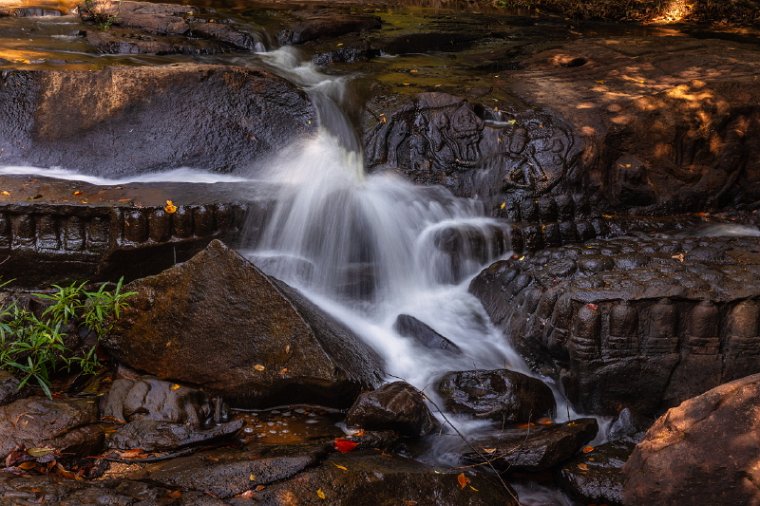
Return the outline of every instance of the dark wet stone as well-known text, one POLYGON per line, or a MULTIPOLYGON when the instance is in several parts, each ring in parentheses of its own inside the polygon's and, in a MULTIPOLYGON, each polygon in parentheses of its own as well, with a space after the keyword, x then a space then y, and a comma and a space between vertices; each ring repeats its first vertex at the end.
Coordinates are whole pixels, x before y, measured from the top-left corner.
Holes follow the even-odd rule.
POLYGON ((350 426, 355 426, 373 430, 391 429, 407 436, 418 437, 426 435, 438 429, 438 424, 428 408, 421 393, 411 385, 402 381, 398 381, 383 386, 374 391, 361 394, 356 400, 346 415, 346 423, 350 426))
POLYGON ((149 419, 137 419, 118 428, 109 440, 108 444, 110 448, 125 450, 132 449, 141 449, 147 452, 162 451, 168 451, 199 444, 205 444, 234 435, 243 425, 243 420, 238 420, 213 426, 207 429, 202 429, 186 424, 170 423, 157 421, 149 419))
POLYGON ((414 461, 390 455, 380 455, 376 453, 354 452, 344 455, 332 455, 318 467, 303 472, 290 479, 268 487, 256 495, 263 504, 285 504, 293 497, 303 498, 306 504, 325 504, 349 506, 366 503, 369 497, 373 504, 402 504, 406 501, 410 504, 429 504, 434 497, 436 504, 467 505, 517 505, 516 494, 511 490, 505 490, 494 480, 468 472, 470 484, 477 492, 467 487, 463 490, 459 488, 457 476, 461 471, 431 467, 414 461), (326 499, 321 499, 316 495, 320 488, 326 499))
POLYGON ((322 38, 336 37, 342 35, 380 28, 381 22, 379 18, 372 16, 332 14, 311 16, 304 20, 296 23, 279 33, 277 37, 280 45, 299 44, 322 38))
POLYGON ((10 452, 19 447, 53 447, 63 452, 89 446, 84 442, 99 437, 96 433, 83 430, 69 437, 70 432, 97 423, 97 407, 94 402, 86 400, 60 399, 52 400, 34 397, 19 400, 4 406, 0 406, 0 459, 4 459, 10 452))
POLYGON ((346 63, 350 64, 369 60, 381 56, 380 50, 369 48, 340 48, 332 51, 319 53, 312 58, 312 62, 317 65, 322 66, 338 63, 346 63))
POLYGON ((0 406, 7 404, 15 399, 20 395, 19 388, 19 380, 17 379, 11 374, 5 371, 0 371, 0 406))
POLYGON ((145 419, 154 421, 184 424, 197 428, 209 423, 214 413, 214 407, 206 392, 153 378, 146 377, 138 380, 118 379, 114 381, 107 395, 101 402, 101 417, 124 422, 145 419))
POLYGON ((520 260, 499 261, 480 273, 470 285, 470 291, 480 299, 494 323, 500 327, 533 368, 553 376, 562 383, 567 396, 581 412, 615 414, 628 407, 634 416, 650 417, 694 395, 741 376, 760 372, 760 306, 755 300, 760 293, 760 250, 754 237, 705 237, 698 242, 688 238, 622 238, 546 250, 520 260), (552 267, 560 261, 564 264, 560 271, 552 267), (642 256, 646 261, 627 261, 642 256), (689 254, 698 247, 700 255, 689 254), (570 261, 579 268, 569 269, 570 261), (614 262, 620 256, 626 261, 614 262))
POLYGON ((394 324, 394 330, 403 336, 413 339, 424 347, 436 350, 442 350, 454 354, 460 354, 461 350, 458 346, 440 334, 423 322, 412 316, 404 314, 400 314, 397 318, 394 324))
POLYGON ((0 124, 0 164, 22 163, 43 167, 54 166, 75 167, 86 173, 112 176, 174 169, 178 167, 202 167, 207 170, 229 172, 235 168, 248 167, 252 161, 278 150, 300 135, 312 130, 316 123, 314 110, 306 94, 286 81, 262 69, 193 64, 113 67, 95 71, 60 70, 6 71, 0 83, 0 108, 7 111, 6 120, 0 124), (220 114, 237 120, 220 120, 220 114))
POLYGON ((382 376, 380 358, 345 327, 326 315, 295 290, 282 283, 271 280, 254 266, 218 241, 213 241, 208 248, 191 259, 158 275, 135 281, 125 289, 137 291, 132 303, 103 345, 122 363, 163 378, 201 386, 224 397, 233 406, 267 406, 301 402, 343 406, 350 405, 362 389, 374 388, 382 376))
POLYGON ((444 402, 446 409, 452 412, 472 415, 499 421, 503 423, 527 422, 551 415, 555 408, 554 398, 550 388, 539 380, 513 371, 503 370, 482 370, 451 372, 443 376, 436 387, 444 402))
POLYGON ((317 464, 323 455, 324 448, 295 448, 284 451, 276 451, 272 454, 248 452, 213 451, 149 465, 137 474, 153 483, 206 493, 219 498, 229 498, 261 485, 268 486, 291 478, 317 464))
POLYGON ((755 374, 720 386, 682 403, 658 419, 635 449, 623 470, 625 477, 624 504, 658 503, 663 504, 677 504, 686 506, 708 504, 753 504, 760 501, 760 470, 757 459, 760 446, 760 417, 757 416, 760 396, 760 374, 755 374))
POLYGON ((576 419, 566 423, 547 426, 532 425, 528 428, 512 429, 497 432, 473 441, 474 445, 480 450, 480 455, 471 451, 464 453, 463 457, 466 462, 481 463, 484 455, 501 472, 540 472, 554 467, 570 458, 596 435, 598 428, 596 419, 576 419))
POLYGON ((185 37, 160 37, 134 33, 130 31, 122 31, 118 29, 112 29, 108 31, 96 30, 88 30, 86 36, 88 43, 101 53, 108 54, 149 54, 164 55, 173 54, 204 55, 224 53, 230 51, 229 47, 218 42, 199 39, 189 39, 185 37))
POLYGON ((576 496, 583 498, 587 502, 619 505, 623 504, 623 477, 622 468, 633 450, 634 445, 630 443, 608 443, 594 448, 589 452, 580 454, 565 464, 560 471, 560 480, 564 488, 576 496))

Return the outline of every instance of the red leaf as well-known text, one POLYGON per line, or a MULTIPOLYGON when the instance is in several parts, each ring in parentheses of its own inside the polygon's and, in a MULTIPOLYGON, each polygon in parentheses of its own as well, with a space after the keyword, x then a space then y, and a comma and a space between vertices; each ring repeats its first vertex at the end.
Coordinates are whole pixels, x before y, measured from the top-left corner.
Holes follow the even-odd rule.
POLYGON ((358 443, 344 438, 336 438, 334 442, 335 449, 341 453, 347 453, 355 449, 358 445, 358 443))

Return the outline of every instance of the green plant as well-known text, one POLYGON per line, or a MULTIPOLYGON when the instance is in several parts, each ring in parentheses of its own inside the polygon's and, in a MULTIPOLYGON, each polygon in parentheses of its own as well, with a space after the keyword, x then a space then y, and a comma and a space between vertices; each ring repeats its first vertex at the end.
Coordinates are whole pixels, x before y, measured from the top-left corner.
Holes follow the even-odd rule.
POLYGON ((96 354, 97 343, 86 350, 72 350, 66 345, 70 332, 83 328, 95 333, 98 341, 110 332, 114 321, 128 305, 128 300, 135 292, 123 292, 123 279, 114 285, 105 282, 93 291, 87 290, 87 282, 73 283, 67 286, 54 285, 55 292, 47 294, 38 293, 33 296, 47 305, 39 317, 31 310, 19 307, 15 302, 0 308, 0 368, 16 373, 20 378, 20 388, 34 379, 47 396, 51 396, 50 385, 52 375, 58 371, 76 369, 83 374, 94 374, 100 365, 96 354))

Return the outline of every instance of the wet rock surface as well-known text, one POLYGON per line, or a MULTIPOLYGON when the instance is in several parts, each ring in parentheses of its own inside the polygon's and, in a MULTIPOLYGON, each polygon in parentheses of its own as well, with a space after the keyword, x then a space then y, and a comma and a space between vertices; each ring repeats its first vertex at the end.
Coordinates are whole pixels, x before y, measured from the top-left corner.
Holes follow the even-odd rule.
POLYGON ((405 501, 426 504, 432 497, 441 504, 464 505, 517 504, 516 499, 492 478, 480 475, 468 478, 477 492, 469 488, 460 489, 456 472, 433 468, 417 462, 399 457, 379 455, 373 452, 331 456, 321 466, 263 490, 259 496, 264 504, 283 504, 293 497, 298 497, 304 505, 322 504, 326 501, 331 504, 346 505, 360 504, 370 496, 375 504, 395 504, 405 501), (317 491, 322 490, 324 500, 317 491))
POLYGON ((301 44, 321 38, 329 38, 347 34, 381 28, 381 20, 374 16, 347 15, 346 14, 323 14, 311 15, 291 26, 281 31, 277 36, 278 41, 281 45, 296 44, 301 44))
POLYGON ((403 336, 413 339, 424 347, 435 350, 442 350, 449 353, 456 354, 461 353, 461 349, 455 344, 440 334, 423 322, 409 315, 403 314, 398 316, 394 324, 394 329, 403 336))
POLYGON ((595 447, 586 447, 582 453, 562 466, 560 473, 560 480, 564 488, 568 490, 578 497, 590 502, 623 505, 623 466, 630 456, 635 446, 631 443, 624 443, 614 442, 595 447))
POLYGON ((0 81, 0 106, 7 111, 6 120, 0 126, 0 164, 20 163, 45 167, 56 166, 78 169, 97 175, 124 175, 187 167, 201 167, 207 170, 226 172, 249 165, 251 160, 274 152, 299 135, 311 131, 315 113, 306 95, 285 80, 262 69, 196 64, 179 64, 162 66, 112 67, 97 71, 6 71, 0 81))
POLYGON ((442 377, 436 387, 443 399, 446 409, 454 413, 466 414, 498 421, 502 423, 529 422, 551 415, 555 408, 554 398, 550 388, 541 381, 516 372, 504 369, 487 371, 481 370, 451 372, 442 377))
POLYGON ((625 504, 638 504, 642 502, 675 502, 686 505, 707 504, 750 504, 760 500, 760 471, 757 465, 757 450, 760 436, 758 412, 758 395, 760 391, 760 375, 756 374, 720 386, 682 403, 659 418, 636 448, 624 468, 625 481, 624 500, 625 504))
POLYGON ((346 424, 372 430, 388 429, 397 431, 404 435, 418 437, 426 435, 436 430, 438 424, 425 403, 423 395, 411 385, 401 381, 397 381, 383 386, 376 390, 361 394, 348 411, 346 417, 346 424))
POLYGON ((582 447, 597 435, 598 425, 595 419, 583 418, 561 424, 541 425, 531 424, 527 427, 502 430, 473 441, 480 453, 469 451, 464 453, 463 458, 467 463, 480 464, 486 459, 501 472, 538 472, 550 469, 574 456, 582 447))
POLYGON ((234 406, 260 406, 297 402, 320 402, 340 406, 350 405, 361 390, 375 386, 380 380, 381 363, 376 354, 345 328, 316 308, 293 289, 269 279, 254 266, 219 242, 213 242, 206 250, 187 262, 155 276, 142 279, 127 287, 139 293, 104 345, 120 362, 163 378, 169 378, 198 385, 221 394, 234 406))
POLYGON ((148 452, 173 451, 194 445, 208 443, 234 435, 243 425, 242 421, 234 421, 217 425, 204 429, 187 424, 183 424, 163 422, 147 419, 137 419, 119 427, 113 435, 109 438, 108 447, 122 450, 139 449, 148 452))
POLYGON ((44 398, 33 397, 19 400, 0 407, 0 458, 4 458, 16 448, 49 447, 57 449, 63 452, 76 449, 83 449, 91 436, 102 441, 103 434, 89 431, 86 427, 98 423, 97 406, 93 401, 69 399, 51 400, 44 398))
POLYGON ((0 407, 16 399, 19 395, 19 381, 14 376, 9 373, 4 371, 0 371, 0 407))
POLYGON ((584 411, 615 414, 624 406, 639 414, 650 415, 719 384, 758 371, 760 347, 758 324, 760 312, 754 300, 760 288, 753 282, 760 272, 760 251, 756 238, 713 237, 707 238, 665 239, 624 238, 545 250, 532 257, 497 262, 480 274, 469 288, 481 301, 494 322, 499 325, 533 366, 559 378, 570 400, 584 411))

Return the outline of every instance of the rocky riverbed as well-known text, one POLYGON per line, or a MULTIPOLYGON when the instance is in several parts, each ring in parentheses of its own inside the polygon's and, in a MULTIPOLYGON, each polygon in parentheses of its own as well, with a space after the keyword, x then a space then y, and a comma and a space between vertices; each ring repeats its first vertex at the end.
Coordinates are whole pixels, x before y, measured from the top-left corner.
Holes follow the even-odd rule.
MULTIPOLYGON (((744 504, 759 500, 756 454, 757 376, 760 371, 760 95, 760 47, 754 29, 717 31, 688 24, 594 24, 522 11, 348 2, 194 2, 190 4, 97 0, 82 3, 10 4, 0 10, 0 276, 13 280, 1 296, 41 316, 47 304, 33 294, 74 280, 115 281, 124 276, 133 297, 97 348, 102 365, 94 376, 61 373, 53 379, 51 396, 0 370, 0 501, 4 504, 649 504, 744 504), (354 187, 328 177, 335 194, 314 196, 334 167, 309 154, 313 137, 351 153, 339 162, 363 171, 354 187), (420 279, 430 284, 423 298, 378 314, 420 279), (274 255, 290 240, 273 230, 299 226, 298 254, 274 255), (313 166, 306 173, 286 171, 295 145, 313 166), (469 308, 467 327, 445 305, 452 296, 469 308), (385 242, 412 232, 414 248, 391 250, 385 242), (425 223, 417 230, 392 220, 396 211, 425 223), (343 221, 309 221, 309 214, 334 213, 343 221), (363 234, 391 222, 389 235, 363 234), (343 248, 323 244, 334 238, 350 242, 343 248), (329 253, 345 264, 319 263, 329 253), (392 269, 416 257, 408 270, 392 269), (382 344, 390 334, 399 347, 382 344)), ((67 328, 72 349, 90 343, 92 328, 67 328)))

